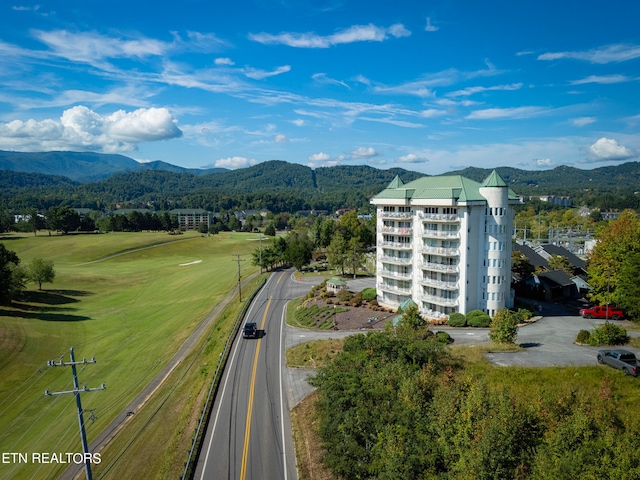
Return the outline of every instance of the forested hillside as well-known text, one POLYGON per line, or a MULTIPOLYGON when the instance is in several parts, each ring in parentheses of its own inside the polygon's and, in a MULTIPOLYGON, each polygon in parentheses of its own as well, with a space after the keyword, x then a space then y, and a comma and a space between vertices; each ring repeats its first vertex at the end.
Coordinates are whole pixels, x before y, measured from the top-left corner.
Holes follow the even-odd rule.
MULTIPOLYGON (((158 161, 152 164, 153 169, 138 170, 115 174, 103 180, 89 183, 79 183, 64 177, 11 171, 0 171, 0 209, 17 213, 33 208, 41 210, 60 205, 106 210, 122 207, 147 207, 153 210, 165 210, 175 208, 202 208, 212 211, 239 209, 268 209, 275 213, 314 209, 333 211, 340 208, 370 209, 369 198, 383 190, 397 174, 405 183, 425 175, 399 168, 383 170, 364 165, 325 167, 313 169, 303 165, 275 160, 236 170, 226 170, 196 175, 188 171, 169 171, 170 167, 158 161)), ((528 171, 505 167, 495 169, 515 192, 522 195, 570 195, 575 204, 606 209, 640 208, 640 162, 630 162, 623 165, 586 170, 563 166, 544 171, 528 171)), ((458 174, 480 182, 490 174, 490 169, 471 167, 449 174, 458 174)))

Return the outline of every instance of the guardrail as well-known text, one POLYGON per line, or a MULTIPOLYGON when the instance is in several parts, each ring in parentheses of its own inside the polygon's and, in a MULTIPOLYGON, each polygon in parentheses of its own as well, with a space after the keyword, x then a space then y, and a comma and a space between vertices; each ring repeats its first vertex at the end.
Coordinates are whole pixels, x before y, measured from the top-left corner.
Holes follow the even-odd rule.
POLYGON ((258 286, 245 302, 242 309, 238 315, 236 322, 226 342, 209 390, 192 444, 187 462, 185 464, 185 469, 181 478, 183 480, 191 480, 195 474, 196 462, 201 450, 203 440, 209 420, 220 382, 220 378, 226 364, 232 344, 243 321, 247 311, 251 303, 257 294, 266 283, 266 279, 263 279, 262 283, 258 286))

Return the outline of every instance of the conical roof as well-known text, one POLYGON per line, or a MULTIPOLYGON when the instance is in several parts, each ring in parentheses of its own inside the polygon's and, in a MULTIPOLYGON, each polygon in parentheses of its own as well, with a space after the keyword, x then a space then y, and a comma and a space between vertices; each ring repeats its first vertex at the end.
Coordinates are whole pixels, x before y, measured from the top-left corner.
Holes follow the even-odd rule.
POLYGON ((496 170, 493 170, 491 174, 484 180, 481 186, 484 187, 507 187, 506 183, 499 175, 496 170))

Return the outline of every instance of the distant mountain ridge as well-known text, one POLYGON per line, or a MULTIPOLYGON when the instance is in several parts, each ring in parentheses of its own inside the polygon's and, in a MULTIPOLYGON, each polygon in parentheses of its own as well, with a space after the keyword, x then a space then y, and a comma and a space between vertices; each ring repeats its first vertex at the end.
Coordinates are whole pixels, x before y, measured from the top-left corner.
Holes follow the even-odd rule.
POLYGON ((87 152, 54 151, 50 152, 20 152, 0 151, 0 170, 63 176, 77 182, 84 183, 96 182, 107 178, 114 174, 132 171, 159 170, 200 175, 228 171, 228 169, 221 168, 203 169, 184 168, 161 161, 156 161, 141 163, 124 155, 87 152))

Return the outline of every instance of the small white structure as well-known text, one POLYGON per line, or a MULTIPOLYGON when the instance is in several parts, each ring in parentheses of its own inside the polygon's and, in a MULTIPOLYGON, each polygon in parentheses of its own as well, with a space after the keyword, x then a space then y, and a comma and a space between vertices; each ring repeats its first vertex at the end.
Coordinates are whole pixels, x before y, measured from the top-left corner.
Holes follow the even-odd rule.
POLYGON ((328 279, 326 285, 327 291, 330 291, 336 294, 341 290, 346 290, 347 286, 346 282, 338 278, 334 277, 328 279))

